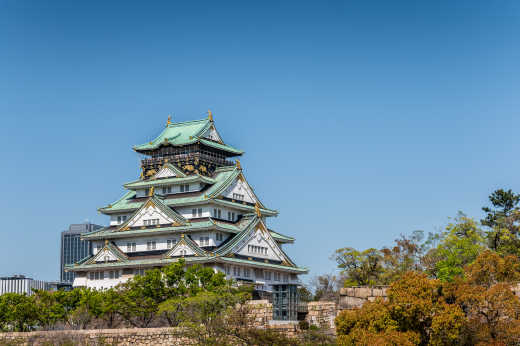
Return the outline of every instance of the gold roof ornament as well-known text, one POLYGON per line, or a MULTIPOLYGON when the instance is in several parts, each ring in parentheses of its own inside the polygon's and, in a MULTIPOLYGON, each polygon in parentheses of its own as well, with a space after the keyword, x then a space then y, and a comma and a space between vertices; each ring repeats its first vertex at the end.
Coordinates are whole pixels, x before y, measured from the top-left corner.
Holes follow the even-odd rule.
POLYGON ((263 216, 262 215, 258 204, 257 202, 255 205, 255 210, 256 214, 259 218, 263 216))
POLYGON ((211 121, 213 121, 213 118, 211 110, 208 109, 208 119, 211 121))
POLYGON ((236 159, 236 166, 238 169, 242 169, 241 165, 240 160, 236 159))
POLYGON ((105 245, 108 245, 108 239, 105 239, 105 245))
POLYGON ((185 235, 183 234, 181 234, 181 238, 184 238, 185 235))
POLYGON ((154 186, 152 186, 149 191, 149 197, 152 197, 154 194, 154 186))
POLYGON ((171 115, 168 115, 168 117, 166 125, 167 126, 171 125, 172 123, 171 119, 172 119, 171 115))

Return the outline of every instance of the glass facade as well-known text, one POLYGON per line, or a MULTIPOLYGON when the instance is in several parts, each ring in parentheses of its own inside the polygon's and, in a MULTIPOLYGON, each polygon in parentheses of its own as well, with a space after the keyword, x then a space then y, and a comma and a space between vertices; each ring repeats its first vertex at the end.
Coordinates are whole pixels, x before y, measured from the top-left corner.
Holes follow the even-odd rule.
POLYGON ((62 232, 61 237, 61 256, 60 277, 60 281, 70 283, 74 281, 75 274, 72 272, 65 272, 64 267, 69 264, 73 264, 86 257, 92 254, 91 243, 88 241, 81 240, 81 233, 90 232, 101 228, 101 226, 88 223, 83 224, 76 224, 70 225, 69 230, 62 232))
POLYGON ((273 285, 272 297, 273 311, 273 320, 278 320, 297 321, 297 314, 299 299, 297 285, 273 285))

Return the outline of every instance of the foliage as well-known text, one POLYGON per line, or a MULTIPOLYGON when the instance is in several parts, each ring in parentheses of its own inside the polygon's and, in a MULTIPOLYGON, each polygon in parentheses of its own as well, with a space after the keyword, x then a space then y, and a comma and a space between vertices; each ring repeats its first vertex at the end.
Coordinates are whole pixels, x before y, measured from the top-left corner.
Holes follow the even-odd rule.
POLYGON ((482 208, 486 214, 485 218, 480 222, 484 225, 488 227, 487 236, 489 248, 502 254, 513 254, 520 255, 520 240, 519 236, 520 228, 520 209, 518 205, 520 202, 520 194, 516 194, 510 190, 497 189, 489 197, 492 206, 482 208))
POLYGON ((383 270, 380 276, 379 282, 382 284, 388 284, 394 281, 407 272, 412 271, 421 271, 421 264, 420 259, 425 249, 425 245, 421 243, 424 237, 423 232, 421 231, 414 231, 410 237, 402 235, 397 239, 395 241, 395 246, 388 248, 384 247, 381 251, 383 258, 383 270))
POLYGON ((511 283, 518 282, 520 260, 514 256, 501 257, 498 253, 487 250, 480 254, 474 262, 466 267, 464 273, 450 281, 444 281, 429 278, 425 273, 409 272, 393 283, 388 290, 388 299, 365 303, 360 309, 342 312, 336 319, 336 324, 339 344, 352 345, 379 344, 383 345, 404 344, 436 345, 517 344, 520 340, 520 300, 512 290, 511 283))
POLYGON ((485 248, 484 236, 483 232, 475 221, 460 212, 453 222, 449 223, 443 232, 431 236, 427 243, 438 242, 438 245, 427 252, 423 261, 426 270, 428 274, 443 281, 451 281, 456 277, 462 275, 465 266, 473 262, 477 257, 485 248))
POLYGON ((380 281, 380 276, 383 272, 383 255, 377 249, 371 248, 363 251, 359 251, 349 247, 336 250, 332 257, 338 264, 338 268, 340 268, 345 276, 345 286, 372 285, 378 284, 380 281))

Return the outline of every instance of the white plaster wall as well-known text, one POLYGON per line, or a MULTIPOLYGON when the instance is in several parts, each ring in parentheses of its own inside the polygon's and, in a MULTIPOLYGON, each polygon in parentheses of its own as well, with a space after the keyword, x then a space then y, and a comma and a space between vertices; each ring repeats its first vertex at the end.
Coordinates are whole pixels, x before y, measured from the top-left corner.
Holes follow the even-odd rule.
MULTIPOLYGON (((122 274, 122 270, 119 270, 120 276, 118 279, 110 279, 109 277, 109 273, 108 269, 103 271, 104 275, 104 279, 102 280, 90 280, 90 275, 88 272, 86 278, 84 278, 85 280, 85 285, 86 287, 98 290, 111 288, 115 286, 120 283, 128 281, 128 277, 123 277, 122 274)), ((74 285, 75 283, 77 281, 74 281, 74 285)))
POLYGON ((139 238, 124 238, 115 240, 115 243, 119 248, 122 252, 127 253, 127 243, 136 243, 136 252, 148 251, 147 246, 147 241, 156 241, 156 250, 164 250, 168 249, 167 244, 167 239, 174 240, 177 242, 180 240, 180 235, 167 235, 169 236, 163 235, 165 236, 150 236, 139 238))
POLYGON ((118 216, 126 216, 127 218, 127 219, 131 217, 131 214, 112 214, 114 215, 110 215, 110 223, 108 223, 112 226, 117 225, 124 223, 124 221, 118 222, 118 216))
MULTIPOLYGON (((212 209, 206 204, 204 205, 195 205, 187 207, 177 208, 176 209, 177 212, 187 219, 191 219, 194 218, 192 213, 192 210, 202 208, 202 216, 200 217, 210 217, 211 215, 211 211, 212 209)), ((198 214, 197 212, 197 216, 195 218, 199 218, 198 214)))

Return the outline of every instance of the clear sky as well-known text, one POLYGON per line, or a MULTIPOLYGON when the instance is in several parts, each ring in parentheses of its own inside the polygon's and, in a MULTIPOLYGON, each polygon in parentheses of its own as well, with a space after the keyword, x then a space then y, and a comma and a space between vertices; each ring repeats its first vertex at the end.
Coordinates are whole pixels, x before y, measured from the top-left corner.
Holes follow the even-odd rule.
POLYGON ((310 276, 335 270, 329 257, 336 248, 349 246, 361 249, 389 245, 400 234, 416 230, 435 231, 460 210, 479 219, 489 193, 500 186, 520 192, 519 170, 520 1, 235 1, 81 1, 42 1, 0 0, 0 192, 0 275, 19 273, 53 281, 59 277, 59 234, 71 224, 88 220, 106 225, 108 218, 97 213, 97 208, 119 199, 123 192, 122 184, 139 176, 139 161, 131 146, 151 140, 163 127, 170 112, 176 122, 202 118, 209 107, 213 111, 216 125, 226 142, 247 151, 242 160, 246 176, 266 205, 281 212, 269 225, 277 231, 296 237, 296 243, 285 248, 299 265, 310 267, 310 276))

